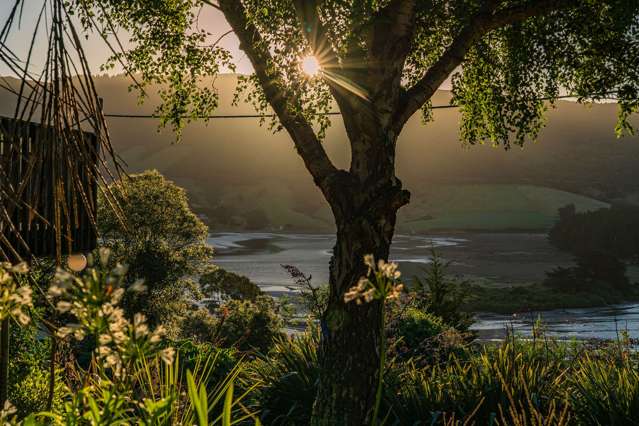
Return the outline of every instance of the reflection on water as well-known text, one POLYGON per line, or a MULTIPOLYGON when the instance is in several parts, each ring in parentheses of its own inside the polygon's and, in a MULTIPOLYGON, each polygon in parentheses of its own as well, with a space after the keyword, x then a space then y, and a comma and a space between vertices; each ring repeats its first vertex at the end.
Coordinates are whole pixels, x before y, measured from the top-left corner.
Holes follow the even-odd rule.
POLYGON ((583 339, 615 339, 620 336, 623 331, 627 331, 631 338, 639 338, 639 305, 634 304, 594 308, 557 310, 515 315, 511 316, 484 314, 478 316, 478 321, 472 328, 478 332, 479 336, 486 339, 503 337, 506 328, 511 329, 516 333, 528 336, 532 335, 532 328, 537 319, 541 319, 548 334, 564 339, 578 338, 583 339))
MULTIPOLYGON (((315 234, 230 233, 212 234, 208 241, 216 250, 215 262, 225 269, 247 276, 266 292, 276 295, 290 291, 287 287, 293 282, 280 265, 292 264, 308 275, 312 275, 314 283, 318 285, 328 281, 328 266, 335 239, 333 235, 315 234)), ((525 335, 530 335, 533 323, 541 316, 549 334, 564 338, 614 338, 623 330, 627 330, 632 337, 639 338, 639 304, 621 306, 583 309, 558 310, 514 316, 481 314, 473 328, 484 338, 502 338, 507 327, 525 335)), ((481 252, 491 235, 471 236, 455 237, 399 235, 395 237, 391 252, 391 259, 399 263, 406 276, 413 276, 407 272, 429 263, 429 252, 432 247, 446 249, 468 247, 469 253, 478 248, 473 246, 474 239, 481 239, 481 252)), ((495 234, 494 241, 504 239, 503 235, 495 234)), ((520 262, 528 262, 525 256, 517 256, 520 262)), ((513 258, 508 258, 512 268, 513 258)))

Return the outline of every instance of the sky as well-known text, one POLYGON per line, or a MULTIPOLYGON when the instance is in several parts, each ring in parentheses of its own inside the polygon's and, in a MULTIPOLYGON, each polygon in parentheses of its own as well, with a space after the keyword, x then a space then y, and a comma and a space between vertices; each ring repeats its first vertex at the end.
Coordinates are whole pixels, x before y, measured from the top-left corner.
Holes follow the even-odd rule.
MULTIPOLYGON (((44 0, 25 0, 23 13, 19 28, 13 27, 6 44, 22 59, 26 58, 34 28, 37 21, 37 17, 42 7, 44 0)), ((199 26, 213 34, 211 38, 215 40, 231 28, 221 13, 208 5, 199 13, 199 26)), ((100 65, 104 63, 109 56, 110 51, 103 41, 97 36, 90 37, 85 42, 84 47, 93 73, 100 74, 100 65)), ((220 45, 232 51, 239 73, 250 73, 252 69, 249 61, 239 49, 239 42, 232 32, 220 41, 220 45)), ((37 40, 33 57, 40 60, 33 61, 32 71, 37 72, 42 69, 41 64, 46 56, 46 41, 43 30, 40 34, 37 40)), ((14 2, 13 0, 0 0, 0 27, 4 24, 10 12, 14 2)), ((5 76, 14 74, 5 64, 0 63, 0 75, 5 76)), ((121 73, 122 69, 116 69, 114 73, 121 73)))

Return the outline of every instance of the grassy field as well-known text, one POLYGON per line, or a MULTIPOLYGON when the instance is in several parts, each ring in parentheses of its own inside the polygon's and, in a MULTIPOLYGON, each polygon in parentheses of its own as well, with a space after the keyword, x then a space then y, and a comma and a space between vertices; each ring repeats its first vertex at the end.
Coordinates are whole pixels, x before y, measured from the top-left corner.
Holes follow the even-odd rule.
MULTIPOLYGON (((537 186, 519 185, 478 184, 474 185, 438 185, 430 189, 414 191, 411 203, 400 211, 398 222, 398 232, 419 233, 456 230, 473 231, 538 231, 547 229, 553 224, 558 208, 573 202, 579 210, 591 210, 607 207, 606 203, 572 193, 537 186)), ((236 185, 211 191, 199 182, 179 180, 178 183, 188 188, 195 208, 206 214, 213 229, 242 228, 246 222, 243 218, 247 212, 261 211, 268 220, 268 229, 286 231, 333 232, 332 216, 329 208, 320 197, 310 200, 306 197, 300 197, 294 182, 273 179, 253 185, 236 185)))
POLYGON ((607 204, 584 196, 554 189, 528 185, 506 185, 478 184, 474 185, 442 185, 415 192, 411 204, 401 213, 400 228, 405 231, 420 232, 436 230, 487 230, 491 231, 508 230, 543 230, 549 228, 554 222, 558 208, 568 204, 575 204, 578 210, 592 210, 607 207, 607 204))

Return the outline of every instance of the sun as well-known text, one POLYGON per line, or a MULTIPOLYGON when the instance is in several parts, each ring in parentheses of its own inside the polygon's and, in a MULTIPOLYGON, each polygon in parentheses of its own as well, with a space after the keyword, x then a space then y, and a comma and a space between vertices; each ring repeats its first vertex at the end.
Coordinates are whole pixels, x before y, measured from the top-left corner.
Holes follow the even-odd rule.
POLYGON ((301 64, 302 71, 308 76, 311 77, 317 76, 321 72, 321 67, 316 57, 312 55, 310 55, 303 58, 301 64))

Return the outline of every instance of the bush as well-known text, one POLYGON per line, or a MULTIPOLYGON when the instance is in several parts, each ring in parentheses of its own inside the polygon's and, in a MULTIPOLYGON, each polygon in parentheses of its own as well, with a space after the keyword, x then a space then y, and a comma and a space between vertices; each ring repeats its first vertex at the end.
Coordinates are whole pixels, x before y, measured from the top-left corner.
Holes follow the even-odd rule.
POLYGON ((81 380, 73 382, 67 369, 64 377, 66 386, 59 386, 54 395, 61 393, 52 412, 38 412, 42 407, 45 384, 49 382, 43 370, 47 368, 42 351, 37 351, 34 357, 29 357, 29 350, 40 349, 40 323, 27 328, 32 322, 33 305, 30 288, 17 285, 13 275, 26 273, 26 266, 8 267, 0 263, 0 286, 5 296, 0 302, 0 314, 24 327, 15 342, 25 344, 26 351, 22 352, 15 345, 12 373, 27 372, 12 390, 12 396, 27 416, 23 423, 17 423, 16 408, 9 402, 0 413, 0 424, 49 424, 56 425, 79 424, 214 424, 224 413, 225 425, 255 417, 240 402, 255 386, 248 386, 239 394, 234 393, 234 385, 242 369, 241 362, 228 369, 234 359, 230 353, 219 351, 205 353, 202 348, 182 347, 182 353, 187 359, 187 365, 181 366, 175 350, 165 338, 164 327, 150 328, 143 314, 136 314, 130 321, 119 305, 125 293, 124 285, 126 269, 120 265, 110 270, 109 251, 100 250, 98 266, 90 257, 89 268, 80 276, 59 269, 46 295, 50 303, 69 322, 55 330, 56 341, 66 343, 69 339, 82 345, 90 340, 93 344, 87 369, 75 368, 81 380), (33 361, 35 368, 27 369, 19 362, 23 360, 33 361))
MULTIPOLYGON (((9 363, 9 381, 11 385, 9 389, 9 399, 16 408, 19 416, 21 417, 35 411, 42 411, 48 408, 50 373, 49 367, 50 363, 51 341, 38 336, 38 329, 32 324, 23 327, 11 326, 11 351, 9 363)), ((59 371, 56 372, 53 404, 53 408, 59 408, 64 392, 59 371)))
POLYGON ((255 301, 241 300, 231 300, 223 304, 219 309, 219 316, 216 333, 220 341, 227 347, 233 347, 241 351, 257 351, 264 354, 268 353, 277 338, 282 336, 283 321, 277 310, 276 302, 270 296, 258 296, 255 301))
POLYGON ((309 332, 290 339, 282 338, 278 339, 268 356, 262 356, 255 360, 247 369, 249 382, 261 382, 261 386, 254 392, 255 403, 261 410, 261 420, 267 425, 301 425, 310 424, 312 409, 316 394, 319 375, 319 368, 317 350, 319 339, 317 332, 309 332))
POLYGON ((450 353, 462 351, 465 345, 463 336, 455 329, 445 324, 441 318, 413 307, 408 307, 401 315, 391 321, 388 332, 391 344, 391 355, 395 355, 401 360, 413 359, 415 363, 419 365, 437 362, 447 359, 450 353))

